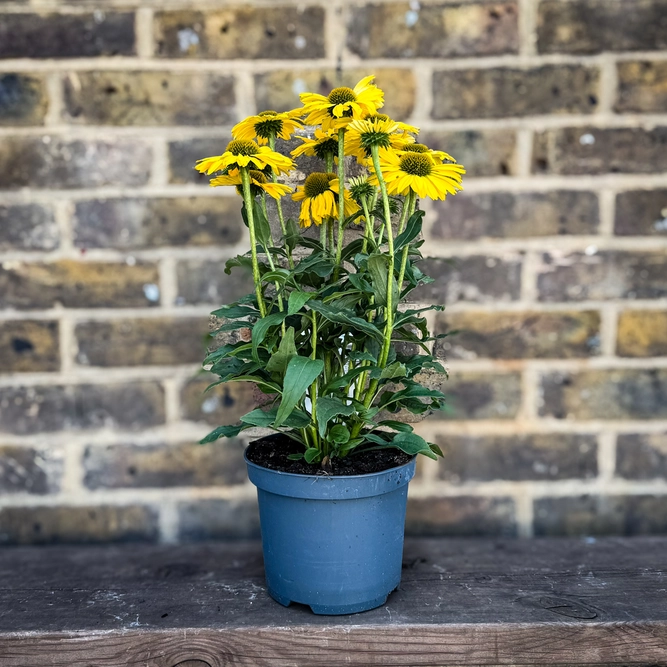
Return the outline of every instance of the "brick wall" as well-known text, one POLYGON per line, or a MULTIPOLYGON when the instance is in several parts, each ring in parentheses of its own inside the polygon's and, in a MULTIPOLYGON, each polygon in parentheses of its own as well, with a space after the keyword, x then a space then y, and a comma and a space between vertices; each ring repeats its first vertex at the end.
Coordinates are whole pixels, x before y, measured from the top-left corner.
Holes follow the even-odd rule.
POLYGON ((426 255, 435 282, 422 290, 422 298, 449 306, 431 322, 437 330, 462 329, 438 349, 450 360, 450 410, 417 426, 447 451, 444 463, 422 462, 411 492, 408 527, 411 534, 540 535, 666 532, 667 528, 667 0, 533 0, 393 2, 226 2, 174 0, 23 0, 0 2, 0 544, 122 540, 180 540, 257 535, 254 490, 246 481, 239 443, 201 447, 194 443, 214 425, 232 422, 253 404, 252 391, 240 384, 202 397, 207 378, 198 375, 209 311, 249 288, 223 274, 224 260, 247 247, 234 192, 209 189, 192 170, 194 159, 223 150, 232 123, 256 110, 297 106, 297 92, 351 82, 372 71, 388 95, 387 112, 421 126, 426 142, 453 153, 468 169, 465 194, 427 205, 426 255))

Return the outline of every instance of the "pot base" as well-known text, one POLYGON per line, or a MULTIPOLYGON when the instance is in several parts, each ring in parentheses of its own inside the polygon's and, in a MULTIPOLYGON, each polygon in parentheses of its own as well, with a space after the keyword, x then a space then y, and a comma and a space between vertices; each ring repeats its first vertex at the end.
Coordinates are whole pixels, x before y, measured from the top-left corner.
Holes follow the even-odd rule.
MULTIPOLYGON (((382 595, 374 599, 367 601, 344 605, 329 605, 307 604, 315 615, 343 615, 364 612, 378 607, 384 605, 389 595, 382 595)), ((286 607, 290 606, 294 601, 284 596, 278 594, 270 588, 268 588, 269 595, 277 602, 286 607)))

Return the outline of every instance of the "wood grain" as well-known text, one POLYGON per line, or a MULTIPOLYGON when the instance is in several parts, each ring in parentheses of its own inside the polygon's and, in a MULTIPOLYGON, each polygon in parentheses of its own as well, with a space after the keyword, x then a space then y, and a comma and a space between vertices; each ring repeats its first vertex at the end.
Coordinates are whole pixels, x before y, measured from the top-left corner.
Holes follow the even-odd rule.
POLYGON ((462 665, 667 665, 667 538, 608 539, 591 541, 412 540, 406 543, 403 582, 384 607, 361 614, 339 617, 316 616, 299 604, 285 609, 266 596, 263 578, 261 551, 257 543, 150 546, 17 548, 0 550, 0 667, 140 665, 154 667, 216 667, 227 665, 286 667, 318 667, 386 665, 408 667, 462 665))

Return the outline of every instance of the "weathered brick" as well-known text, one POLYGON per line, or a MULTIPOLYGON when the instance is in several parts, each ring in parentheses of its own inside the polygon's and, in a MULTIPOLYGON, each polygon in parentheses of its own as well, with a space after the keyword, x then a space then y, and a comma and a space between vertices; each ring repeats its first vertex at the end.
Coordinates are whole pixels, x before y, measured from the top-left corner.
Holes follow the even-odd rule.
POLYGON ((0 431, 21 435, 67 430, 83 430, 105 428, 114 428, 120 430, 135 430, 161 424, 165 422, 164 391, 157 382, 111 383, 96 385, 67 385, 9 386, 0 388, 0 431))
POLYGON ((617 355, 627 357, 644 357, 667 356, 667 311, 637 311, 629 310, 621 313, 618 320, 617 339, 617 355))
POLYGON ((72 72, 65 78, 64 93, 67 119, 89 124, 130 126, 195 125, 201 126, 230 124, 237 120, 233 77, 210 72, 180 72, 158 71, 136 72, 111 71, 72 72))
POLYGON ((591 175, 613 173, 651 173, 667 171, 667 127, 659 127, 649 130, 638 128, 616 128, 602 129, 591 127, 579 127, 550 130, 536 134, 533 155, 533 172, 543 174, 572 175, 591 175))
POLYGON ((409 498, 406 520, 406 535, 411 536, 440 537, 448 536, 467 537, 483 536, 488 537, 515 537, 517 532, 514 503, 512 499, 504 497, 493 498, 469 496, 458 496, 454 497, 409 498))
POLYGON ((480 302, 516 301, 520 295, 521 271, 521 259, 517 256, 509 256, 505 258, 478 256, 470 256, 452 259, 429 258, 420 263, 419 269, 433 278, 434 282, 420 287, 410 294, 411 301, 441 304, 450 304, 461 301, 480 302))
POLYGON ((53 321, 30 320, 24 321, 14 321, 10 320, 0 322, 0 372, 23 372, 27 371, 38 372, 56 371, 60 369, 59 338, 58 322, 53 321))
POLYGON ((518 9, 515 2, 417 5, 404 2, 387 4, 372 4, 353 8, 349 20, 347 45, 350 50, 363 58, 444 58, 460 56, 485 56, 518 52, 518 9))
POLYGON ((667 478, 667 433, 637 433, 619 434, 617 439, 616 454, 616 474, 627 479, 639 479, 643 480, 663 478, 667 478))
POLYGON ((479 237, 506 238, 518 238, 536 236, 549 236, 573 234, 596 234, 599 222, 598 198, 594 193, 577 191, 555 191, 546 193, 516 193, 504 192, 472 194, 462 193, 445 201, 434 201, 436 217, 430 232, 433 238, 475 239, 479 237))
POLYGON ((76 359, 79 364, 85 365, 109 367, 116 366, 173 365, 201 362, 205 355, 206 346, 207 318, 147 318, 103 321, 91 321, 78 324, 75 331, 78 347, 76 359))
POLYGON ((229 135, 220 138, 216 137, 197 138, 180 141, 170 142, 168 147, 169 155, 169 182, 174 183, 193 183, 209 186, 209 177, 195 170, 194 166, 197 160, 213 155, 219 155, 224 152, 230 139, 229 135))
POLYGON ((535 501, 535 535, 540 537, 545 536, 562 536, 577 537, 585 535, 621 535, 664 534, 667 530, 667 496, 641 495, 611 496, 584 496, 574 497, 542 498, 535 501))
POLYGON ((46 447, 32 447, 5 445, 0 447, 0 488, 3 494, 24 493, 44 495, 59 492, 63 471, 63 450, 52 446, 46 447))
POLYGON ((132 186, 143 185, 148 181, 153 152, 148 145, 136 139, 116 139, 112 141, 90 141, 70 140, 46 135, 42 137, 6 137, 0 145, 0 188, 13 189, 25 187, 40 188, 79 188, 109 186, 132 186))
POLYGON ((186 383, 181 392, 181 401, 184 418, 192 421, 205 422, 214 426, 236 423, 245 414, 258 406, 260 395, 251 383, 243 382, 232 382, 212 388, 209 392, 204 393, 207 386, 218 379, 215 375, 208 375, 204 378, 196 378, 186 383))
POLYGON ((560 0, 544 0, 539 4, 537 46, 540 53, 596 53, 602 51, 654 50, 667 48, 667 3, 663 0, 576 0, 564 3, 560 0))
POLYGON ((0 205, 0 250, 16 249, 21 250, 53 250, 59 246, 59 231, 51 210, 36 204, 19 204, 15 205, 0 205))
POLYGON ((178 289, 178 303, 206 303, 218 305, 231 303, 237 299, 254 291, 254 286, 251 273, 240 268, 233 269, 230 275, 224 274, 224 262, 212 261, 189 260, 181 262, 177 265, 178 289))
POLYGON ((44 79, 39 75, 33 75, 9 73, 0 75, 0 125, 20 125, 24 126, 37 125, 42 125, 48 108, 48 101, 44 79))
POLYGON ((547 358, 570 358, 587 357, 599 354, 600 314, 596 311, 540 312, 488 312, 478 311, 441 314, 436 318, 436 333, 460 332, 436 342, 436 353, 443 352, 448 358, 463 359, 487 358, 504 359, 547 358))
POLYGON ((595 370, 568 373, 564 372, 546 373, 541 380, 541 390, 542 398, 539 410, 540 415, 560 419, 602 419, 606 420, 637 419, 667 419, 667 369, 631 369, 595 370))
POLYGON ((171 246, 207 246, 234 245, 243 238, 245 230, 240 212, 241 198, 219 197, 179 197, 181 198, 135 199, 106 199, 77 202, 74 220, 74 243, 77 247, 90 248, 145 248, 171 246))
POLYGON ((0 24, 0 58, 67 58, 121 55, 134 55, 135 48, 134 14, 129 12, 100 12, 77 14, 59 14, 9 13, 3 14, 0 24))
POLYGON ((442 150, 455 157, 457 161, 466 167, 466 178, 508 175, 516 175, 515 160, 516 136, 512 130, 505 129, 501 130, 468 130, 460 132, 434 131, 423 131, 419 136, 419 140, 435 150, 442 150))
POLYGON ((254 7, 242 5, 208 12, 196 11, 163 11, 156 14, 154 23, 157 55, 165 57, 189 57, 222 59, 314 59, 324 57, 324 9, 319 7, 302 7, 276 6, 254 7))
POLYGON ((87 447, 83 455, 84 485, 91 490, 106 488, 125 488, 226 486, 245 483, 246 477, 246 468, 241 444, 235 440, 202 445, 191 443, 172 445, 161 443, 142 445, 123 444, 102 446, 94 445, 87 447))
POLYGON ((667 235, 667 189, 658 189, 656 190, 639 190, 620 193, 616 197, 614 233, 621 236, 660 235, 667 235))
POLYGON ((438 119, 481 118, 498 118, 506 116, 521 116, 570 113, 583 114, 593 113, 598 105, 599 70, 594 67, 575 65, 545 65, 534 69, 516 69, 510 68, 451 70, 435 71, 433 77, 433 91, 434 99, 432 117, 438 119))
POLYGON ((147 506, 135 505, 120 506, 102 505, 103 506, 7 507, 0 510, 0 545, 37 545, 74 543, 79 544, 119 542, 155 542, 158 537, 158 518, 156 510, 147 506))
POLYGON ((618 88, 617 99, 613 109, 618 112, 662 113, 667 106, 667 62, 661 61, 636 61, 617 63, 618 81, 618 88))
POLYGON ((452 374, 440 390, 446 394, 446 408, 442 411, 433 413, 431 419, 464 420, 495 419, 514 419, 518 413, 521 401, 521 379, 519 373, 480 373, 458 371, 452 374))
POLYGON ((80 262, 69 260, 63 260, 58 262, 33 264, 22 262, 5 262, 0 269, 0 306, 25 309, 48 308, 58 303, 71 308, 103 307, 141 307, 155 305, 159 301, 158 272, 155 264, 137 263, 133 265, 114 263, 80 262))
POLYGON ((202 499, 195 501, 178 503, 179 527, 178 539, 184 541, 197 541, 213 539, 255 539, 260 537, 259 515, 256 500, 234 499, 202 499))
POLYGON ((550 433, 504 436, 461 436, 443 435, 436 438, 445 456, 439 467, 439 477, 451 483, 477 481, 510 480, 517 481, 538 480, 579 479, 591 478, 597 475, 597 445, 595 435, 550 433))
MULTIPOLYGON (((368 70, 359 68, 338 72, 333 69, 311 70, 303 71, 281 70, 255 75, 256 100, 258 110, 270 109, 282 111, 300 107, 299 93, 312 92, 328 95, 333 88, 340 86, 352 87, 364 77, 369 75, 368 70)), ((403 122, 410 117, 414 109, 416 84, 413 72, 409 69, 391 68, 384 68, 372 71, 376 76, 375 82, 385 93, 385 105, 381 111, 403 122)))
POLYGON ((653 299, 667 296, 667 255, 663 253, 607 251, 589 255, 584 253, 556 254, 544 255, 537 279, 539 299, 546 302, 618 299, 653 299))

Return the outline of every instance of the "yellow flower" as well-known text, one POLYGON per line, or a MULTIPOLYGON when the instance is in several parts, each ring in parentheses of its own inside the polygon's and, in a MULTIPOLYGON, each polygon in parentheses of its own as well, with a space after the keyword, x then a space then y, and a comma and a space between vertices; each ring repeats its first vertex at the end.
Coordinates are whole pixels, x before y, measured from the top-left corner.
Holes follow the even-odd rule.
POLYGON ((198 161, 195 168, 198 172, 209 174, 223 170, 249 166, 259 170, 269 167, 277 174, 289 172, 294 166, 292 160, 264 146, 259 146, 252 140, 233 140, 228 145, 226 150, 222 155, 205 158, 198 161))
POLYGON ((323 131, 317 127, 313 140, 312 138, 297 136, 303 143, 291 152, 292 158, 297 158, 303 155, 312 156, 316 156, 324 160, 326 157, 327 153, 337 155, 338 147, 338 142, 336 130, 323 131))
POLYGON ((232 129, 232 136, 238 140, 257 140, 258 145, 266 145, 271 137, 278 137, 287 141, 297 128, 301 126, 301 121, 293 118, 295 112, 286 112, 280 113, 269 110, 247 118, 235 125, 232 129))
MULTIPOLYGON (((416 152, 405 152, 399 155, 387 149, 380 149, 379 154, 381 171, 387 186, 388 193, 394 195, 407 195, 410 189, 420 197, 428 197, 432 199, 445 199, 447 194, 455 194, 462 189, 461 182, 465 169, 461 164, 434 164, 430 156, 416 152)), ((372 174, 368 181, 374 185, 378 184, 377 175, 372 174)))
POLYGON ((376 115, 363 120, 354 120, 348 124, 345 136, 345 150, 346 154, 355 156, 360 164, 364 163, 365 159, 371 155, 371 146, 376 145, 382 148, 400 148, 415 140, 407 132, 419 132, 418 128, 394 121, 384 115, 376 115))
POLYGON ((400 156, 406 153, 418 153, 426 156, 435 164, 442 164, 444 161, 453 162, 457 161, 449 154, 443 151, 432 150, 423 144, 417 143, 408 143, 398 146, 397 154, 400 156))
POLYGON ((350 121, 372 115, 384 104, 384 92, 371 83, 375 76, 368 76, 358 82, 354 88, 340 87, 333 89, 328 96, 312 93, 301 93, 300 98, 304 105, 301 114, 307 116, 305 122, 310 125, 322 125, 322 130, 338 129, 347 125, 350 121))
MULTIPOLYGON (((249 170, 251 186, 251 195, 255 197, 264 191, 276 200, 293 191, 290 187, 283 184, 270 182, 263 172, 255 170, 249 170)), ((232 169, 226 174, 213 178, 210 183, 211 186, 236 186, 237 192, 242 195, 242 177, 239 169, 232 169)))
MULTIPOLYGON (((338 204, 339 182, 335 174, 314 172, 307 177, 303 186, 297 186, 297 190, 292 196, 293 200, 302 202, 299 222, 302 227, 310 227, 313 221, 316 225, 321 225, 326 218, 338 218, 338 204)), ((359 207, 351 198, 349 192, 344 191, 344 213, 347 218, 358 211, 359 207)))

